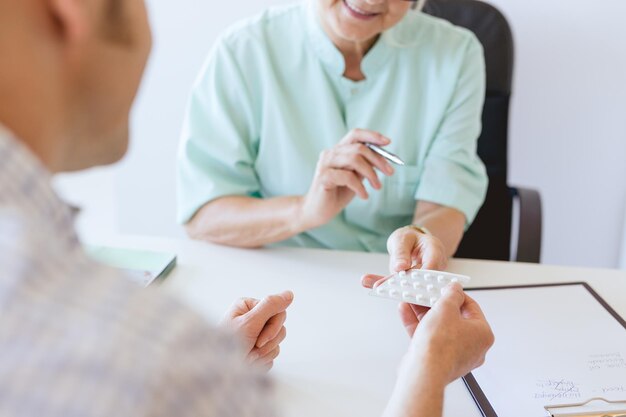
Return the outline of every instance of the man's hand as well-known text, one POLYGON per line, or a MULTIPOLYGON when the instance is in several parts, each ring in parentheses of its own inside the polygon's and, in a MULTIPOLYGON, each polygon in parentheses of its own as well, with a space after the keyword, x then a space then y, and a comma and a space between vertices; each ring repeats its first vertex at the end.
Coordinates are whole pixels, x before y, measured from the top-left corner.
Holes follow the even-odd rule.
POLYGON ((242 298, 235 302, 227 312, 222 322, 223 325, 235 331, 242 339, 248 360, 269 370, 273 366, 273 362, 280 353, 280 343, 286 338, 286 329, 284 325, 287 315, 286 310, 292 303, 294 296, 292 292, 286 291, 281 294, 268 296, 261 300, 250 298, 242 298))
POLYGON ((484 363, 486 354, 495 341, 494 336, 488 323, 478 303, 466 294, 459 284, 452 284, 445 288, 443 295, 431 310, 419 306, 402 304, 400 308, 401 319, 407 331, 412 338, 411 347, 407 355, 408 362, 423 366, 436 368, 446 384, 463 376, 484 363))
MULTIPOLYGON (((405 358, 403 366, 413 372, 421 371, 441 378, 443 384, 447 384, 469 372, 484 362, 486 353, 493 344, 495 339, 490 327, 478 303, 467 295, 459 284, 451 284, 445 288, 444 294, 432 308, 403 303, 399 307, 401 320, 408 334, 412 338, 411 347, 405 358)), ((362 280, 362 285, 368 288, 372 288, 385 277, 375 275, 365 275, 362 280)))
POLYGON ((389 268, 391 272, 397 272, 406 270, 415 267, 431 270, 445 270, 447 266, 448 258, 445 247, 439 238, 434 236, 422 233, 412 227, 409 226, 398 229, 392 233, 387 242, 387 246, 390 257, 390 263, 389 268))

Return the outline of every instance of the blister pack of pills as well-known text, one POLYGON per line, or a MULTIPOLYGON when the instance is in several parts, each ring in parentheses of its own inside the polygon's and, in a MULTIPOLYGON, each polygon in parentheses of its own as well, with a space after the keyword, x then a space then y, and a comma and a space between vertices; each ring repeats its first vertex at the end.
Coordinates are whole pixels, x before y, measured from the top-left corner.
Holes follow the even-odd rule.
POLYGON ((470 282, 470 277, 446 272, 415 269, 407 271, 402 271, 395 274, 386 279, 382 284, 371 290, 370 294, 377 297, 392 299, 408 303, 427 307, 431 307, 438 301, 442 294, 443 289, 450 283, 458 283, 464 286, 470 282))

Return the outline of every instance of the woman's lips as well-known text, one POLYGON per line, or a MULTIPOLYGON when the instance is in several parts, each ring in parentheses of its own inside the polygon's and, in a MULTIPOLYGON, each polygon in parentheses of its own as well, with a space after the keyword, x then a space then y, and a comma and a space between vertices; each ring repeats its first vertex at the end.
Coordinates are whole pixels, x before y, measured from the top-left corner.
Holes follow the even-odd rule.
POLYGON ((359 8, 353 4, 348 1, 350 0, 343 0, 344 7, 351 16, 358 19, 365 20, 369 20, 377 17, 380 13, 369 13, 359 8))

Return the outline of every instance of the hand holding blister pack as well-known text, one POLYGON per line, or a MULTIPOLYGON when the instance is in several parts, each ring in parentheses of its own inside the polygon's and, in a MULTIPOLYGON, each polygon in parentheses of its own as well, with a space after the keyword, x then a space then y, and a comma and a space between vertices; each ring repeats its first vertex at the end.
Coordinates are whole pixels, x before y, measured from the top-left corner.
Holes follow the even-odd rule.
POLYGON ((427 307, 431 307, 441 298, 444 288, 452 283, 458 283, 465 287, 470 281, 470 277, 446 272, 415 269, 406 271, 402 271, 388 277, 381 283, 375 286, 369 293, 373 296, 391 299, 411 304, 427 307))

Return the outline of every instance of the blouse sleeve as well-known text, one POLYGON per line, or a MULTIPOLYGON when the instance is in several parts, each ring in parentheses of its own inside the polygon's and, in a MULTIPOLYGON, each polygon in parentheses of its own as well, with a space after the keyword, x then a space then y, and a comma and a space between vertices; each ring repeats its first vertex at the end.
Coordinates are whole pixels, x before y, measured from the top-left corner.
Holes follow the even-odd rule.
POLYGON ((486 71, 482 44, 472 35, 466 48, 456 88, 431 148, 426 158, 422 177, 415 198, 422 201, 427 201, 454 208, 464 213, 468 227, 474 220, 485 199, 488 183, 485 166, 477 155, 477 141, 481 131, 481 124, 486 86, 486 71))
POLYGON ((255 170, 255 163, 258 147, 258 135, 254 118, 252 97, 241 67, 229 49, 227 43, 222 39, 216 45, 209 57, 193 89, 185 118, 179 151, 177 171, 178 209, 178 222, 187 223, 201 207, 211 201, 224 196, 234 195, 243 196, 259 196, 260 185, 255 170))

